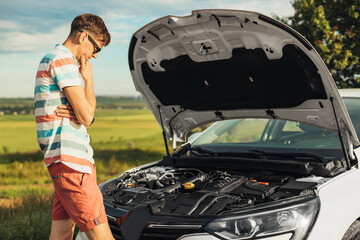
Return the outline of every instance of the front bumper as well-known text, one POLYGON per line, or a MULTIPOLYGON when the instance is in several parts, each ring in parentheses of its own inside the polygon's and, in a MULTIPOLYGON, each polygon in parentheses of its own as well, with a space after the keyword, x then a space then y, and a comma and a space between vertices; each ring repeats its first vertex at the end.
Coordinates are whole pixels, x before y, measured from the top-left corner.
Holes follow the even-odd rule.
MULTIPOLYGON (((199 233, 195 234, 190 234, 181 236, 178 240, 218 240, 220 239, 216 237, 207 233, 199 233)), ((273 236, 275 237, 262 238, 262 240, 288 240, 290 239, 292 234, 283 234, 285 235, 273 236)), ((76 237, 76 240, 88 240, 88 239, 85 233, 81 232, 80 231, 76 237)))

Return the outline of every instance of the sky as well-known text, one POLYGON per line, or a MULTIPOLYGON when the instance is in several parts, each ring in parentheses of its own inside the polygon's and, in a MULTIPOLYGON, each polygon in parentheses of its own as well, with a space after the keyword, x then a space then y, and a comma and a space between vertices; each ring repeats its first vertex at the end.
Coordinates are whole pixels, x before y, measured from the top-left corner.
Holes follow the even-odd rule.
POLYGON ((294 11, 289 0, 173 0, 87 0, 83 1, 77 0, 1 0, 0 5, 0 98, 21 97, 33 97, 35 78, 38 65, 42 57, 54 49, 55 45, 64 42, 69 33, 72 20, 78 15, 85 13, 92 13, 98 15, 104 20, 111 35, 111 43, 99 53, 97 59, 90 60, 93 66, 93 77, 96 96, 138 96, 139 94, 134 87, 128 65, 128 48, 132 34, 147 23, 161 17, 169 15, 183 16, 190 15, 192 10, 205 9, 234 9, 255 11, 270 16, 276 15, 281 17, 292 15, 294 11))

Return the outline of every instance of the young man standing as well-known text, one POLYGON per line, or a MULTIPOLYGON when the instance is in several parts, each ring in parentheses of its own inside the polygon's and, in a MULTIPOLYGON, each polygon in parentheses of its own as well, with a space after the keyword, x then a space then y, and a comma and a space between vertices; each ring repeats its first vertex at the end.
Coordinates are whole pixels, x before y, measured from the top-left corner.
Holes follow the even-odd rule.
POLYGON ((72 239, 75 222, 81 231, 85 232, 89 239, 113 239, 104 209, 102 196, 96 181, 96 171, 94 165, 93 154, 87 130, 93 121, 96 104, 93 86, 91 58, 96 58, 102 47, 108 45, 110 41, 110 35, 102 19, 94 14, 83 14, 76 17, 71 24, 71 31, 65 42, 61 45, 56 45, 55 50, 48 54, 41 60, 36 77, 35 96, 35 111, 38 143, 44 154, 44 163, 47 168, 52 179, 55 191, 54 198, 50 239, 72 239), (84 83, 83 87, 81 77, 84 83))

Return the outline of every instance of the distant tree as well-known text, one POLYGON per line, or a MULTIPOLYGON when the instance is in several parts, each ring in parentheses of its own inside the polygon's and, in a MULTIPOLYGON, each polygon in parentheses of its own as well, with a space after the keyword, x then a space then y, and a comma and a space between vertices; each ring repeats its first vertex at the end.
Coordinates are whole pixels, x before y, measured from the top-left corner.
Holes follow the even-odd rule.
POLYGON ((292 2, 295 12, 294 16, 280 19, 305 36, 312 44, 316 49, 329 69, 336 83, 339 88, 360 87, 360 0, 293 0, 292 2))

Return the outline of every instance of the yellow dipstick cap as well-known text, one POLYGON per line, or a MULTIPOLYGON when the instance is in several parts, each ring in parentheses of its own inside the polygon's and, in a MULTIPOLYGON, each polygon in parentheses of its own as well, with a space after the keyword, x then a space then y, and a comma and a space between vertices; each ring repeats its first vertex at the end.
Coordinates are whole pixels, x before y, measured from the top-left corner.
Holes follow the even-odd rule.
POLYGON ((187 182, 184 184, 184 188, 187 190, 193 189, 195 186, 195 184, 191 182, 187 182))
POLYGON ((131 188, 135 186, 135 184, 133 183, 128 183, 126 184, 128 188, 131 188))

